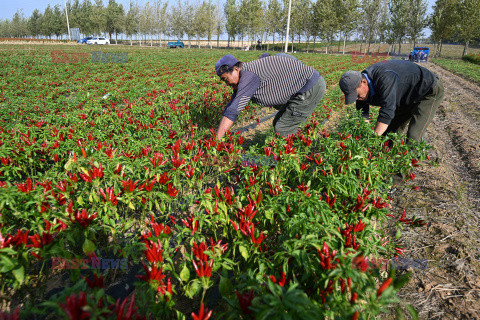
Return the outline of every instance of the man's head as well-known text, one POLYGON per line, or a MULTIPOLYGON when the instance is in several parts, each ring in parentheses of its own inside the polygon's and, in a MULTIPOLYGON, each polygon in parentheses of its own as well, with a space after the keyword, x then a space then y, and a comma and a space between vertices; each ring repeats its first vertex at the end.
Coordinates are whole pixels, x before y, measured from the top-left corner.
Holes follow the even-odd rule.
POLYGON ((362 101, 366 101, 368 96, 369 90, 368 83, 366 79, 360 72, 356 71, 348 71, 343 74, 339 82, 339 85, 342 91, 345 95, 345 104, 350 104, 358 100, 362 101))
POLYGON ((217 75, 228 85, 235 89, 237 88, 239 82, 240 76, 241 62, 232 55, 225 55, 217 61, 215 67, 217 75))

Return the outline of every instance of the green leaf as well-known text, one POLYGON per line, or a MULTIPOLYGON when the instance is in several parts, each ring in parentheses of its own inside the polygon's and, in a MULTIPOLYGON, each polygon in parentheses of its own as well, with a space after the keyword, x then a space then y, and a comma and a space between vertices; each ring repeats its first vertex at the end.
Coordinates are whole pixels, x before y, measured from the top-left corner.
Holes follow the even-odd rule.
POLYGON ((249 257, 249 254, 247 248, 243 246, 239 246, 239 250, 241 254, 244 258, 246 261, 249 257))
POLYGON ((84 204, 84 203, 83 199, 80 195, 77 199, 78 204, 81 206, 85 205, 84 204))
POLYGON ((14 262, 8 257, 3 255, 0 255, 0 267, 1 265, 0 273, 3 273, 11 271, 15 266, 14 262))
POLYGON ((410 314, 413 319, 414 320, 418 320, 419 318, 418 319, 418 314, 417 310, 415 310, 411 305, 407 305, 404 307, 406 307, 410 314))
POLYGON ((222 296, 229 296, 233 289, 233 286, 230 279, 226 277, 220 276, 219 290, 222 296))
POLYGON ((185 264, 181 272, 180 273, 180 279, 183 281, 188 281, 190 277, 190 271, 187 267, 185 264))
POLYGON ((91 253, 95 251, 96 247, 94 243, 88 239, 85 239, 85 240, 82 246, 83 251, 87 254, 91 253))
POLYGON ((12 272, 16 280, 21 284, 24 282, 25 271, 23 266, 20 266, 20 268, 14 269, 12 272))
POLYGON ((411 273, 412 272, 409 272, 405 274, 399 276, 394 279, 393 285, 395 289, 399 289, 403 287, 409 280, 411 273))
POLYGON ((189 284, 186 289, 186 290, 185 294, 190 298, 192 298, 197 294, 199 293, 202 287, 202 286, 199 280, 197 279, 196 279, 189 283, 189 284))

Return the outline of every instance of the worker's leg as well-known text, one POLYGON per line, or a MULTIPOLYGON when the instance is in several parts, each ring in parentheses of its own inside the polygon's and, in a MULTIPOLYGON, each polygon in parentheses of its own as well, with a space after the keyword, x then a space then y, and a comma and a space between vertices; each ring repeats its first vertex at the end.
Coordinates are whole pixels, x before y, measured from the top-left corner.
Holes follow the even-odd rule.
POLYGON ((304 93, 290 99, 285 106, 280 109, 273 122, 274 130, 281 135, 284 136, 297 133, 300 125, 306 122, 324 96, 326 89, 326 84, 322 76, 311 89, 304 93))
POLYGON ((432 122, 434 116, 440 105, 443 100, 444 94, 444 89, 443 84, 439 78, 435 87, 433 88, 431 93, 424 97, 412 111, 412 116, 407 133, 407 138, 417 141, 421 141, 428 125, 432 122))

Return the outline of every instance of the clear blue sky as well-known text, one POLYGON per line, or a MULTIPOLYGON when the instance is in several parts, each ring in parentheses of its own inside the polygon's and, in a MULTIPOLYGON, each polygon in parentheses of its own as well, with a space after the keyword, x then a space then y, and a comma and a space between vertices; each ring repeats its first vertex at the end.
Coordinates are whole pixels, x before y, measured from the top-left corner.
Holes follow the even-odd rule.
MULTIPOLYGON (((0 19, 11 19, 17 10, 17 9, 21 9, 26 17, 29 17, 34 9, 39 9, 42 13, 49 3, 52 7, 57 4, 58 4, 64 7, 64 0, 4 0, 0 0, 0 19)), ((123 4, 124 8, 128 8, 129 6, 130 0, 115 0, 119 3, 123 4)), ((427 13, 432 13, 432 6, 435 2, 435 0, 428 0, 428 9, 427 13)), ((148 0, 137 0, 138 5, 144 5, 148 0)), ((425 32, 428 37, 430 34, 430 30, 426 29, 425 32)), ((103 0, 105 6, 109 1, 103 0)))

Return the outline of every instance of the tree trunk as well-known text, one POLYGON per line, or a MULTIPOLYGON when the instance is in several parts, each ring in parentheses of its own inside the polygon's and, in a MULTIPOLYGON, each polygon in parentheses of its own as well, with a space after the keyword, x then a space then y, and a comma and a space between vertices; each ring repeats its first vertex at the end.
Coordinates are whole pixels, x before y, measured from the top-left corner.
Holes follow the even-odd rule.
POLYGON ((340 51, 341 39, 340 35, 339 38, 338 42, 337 55, 340 51))
POLYGON ((469 45, 469 41, 468 39, 465 43, 464 49, 462 55, 462 57, 468 54, 469 45))
POLYGON ((371 42, 369 39, 368 44, 367 54, 370 54, 370 42, 371 42))
POLYGON ((312 52, 315 53, 316 38, 314 35, 313 40, 313 47, 312 52))
POLYGON ((306 52, 309 53, 309 36, 307 36, 306 45, 306 52))
POLYGON ((115 44, 117 45, 118 44, 117 39, 117 34, 116 30, 114 31, 115 37, 115 44))
POLYGON ((217 33, 217 50, 219 47, 219 33, 217 33))
POLYGON ((151 45, 149 46, 153 47, 153 34, 150 34, 150 39, 151 45))
POLYGON ((346 35, 345 33, 344 38, 343 49, 342 54, 345 54, 346 42, 346 35))
POLYGON ((399 46, 399 55, 401 55, 401 38, 399 38, 399 44, 398 42, 399 46))
POLYGON ((130 37, 130 45, 133 46, 133 38, 132 40, 133 36, 132 34, 130 37))

